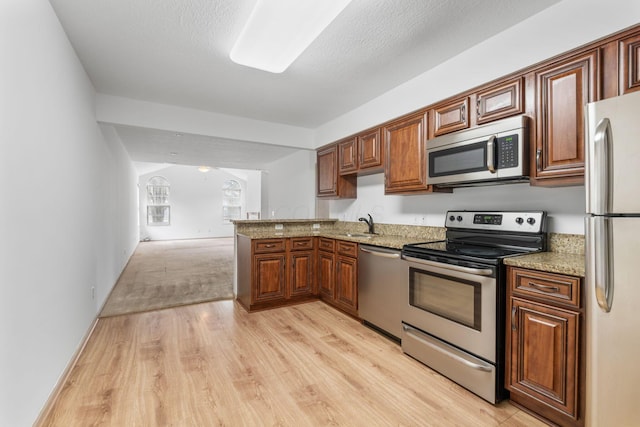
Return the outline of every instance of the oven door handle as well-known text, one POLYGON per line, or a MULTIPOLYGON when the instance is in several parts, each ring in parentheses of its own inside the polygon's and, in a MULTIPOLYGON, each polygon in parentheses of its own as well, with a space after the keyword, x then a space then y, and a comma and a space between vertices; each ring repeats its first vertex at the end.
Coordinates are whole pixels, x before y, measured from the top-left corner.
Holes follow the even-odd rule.
POLYGON ((403 256, 402 258, 408 261, 414 262, 425 265, 435 267, 442 268, 459 272, 484 276, 493 276, 493 270, 489 268, 485 269, 474 268, 458 266, 456 265, 437 262, 422 259, 413 257, 403 256))

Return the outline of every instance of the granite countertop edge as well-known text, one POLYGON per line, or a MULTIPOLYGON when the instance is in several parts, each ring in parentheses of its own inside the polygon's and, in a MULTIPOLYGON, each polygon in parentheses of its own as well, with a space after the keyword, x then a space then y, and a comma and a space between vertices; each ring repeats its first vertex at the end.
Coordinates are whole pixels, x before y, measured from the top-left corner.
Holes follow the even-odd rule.
POLYGON ((583 277, 585 277, 585 255, 581 254, 554 252, 543 252, 504 258, 504 264, 510 266, 525 268, 541 271, 583 277))
MULTIPOLYGON (((273 230, 265 231, 250 230, 252 231, 238 231, 237 234, 253 239, 270 239, 304 237, 310 237, 317 236, 394 249, 401 249, 405 244, 437 241, 442 239, 425 236, 407 236, 378 234, 370 238, 353 236, 347 236, 344 231, 322 231, 314 232, 307 230, 293 230, 278 232, 273 230)), ((504 265, 525 268, 539 271, 585 277, 585 254, 557 252, 541 252, 539 253, 529 254, 505 258, 504 265)))
POLYGON ((347 236, 343 233, 329 232, 287 231, 280 233, 270 231, 268 232, 246 232, 248 233, 238 232, 237 234, 253 239, 275 239, 282 238, 311 237, 316 236, 353 242, 363 244, 394 249, 401 249, 406 244, 433 241, 442 240, 440 239, 431 239, 427 237, 411 237, 391 235, 384 235, 380 234, 370 237, 372 238, 352 236, 347 236))

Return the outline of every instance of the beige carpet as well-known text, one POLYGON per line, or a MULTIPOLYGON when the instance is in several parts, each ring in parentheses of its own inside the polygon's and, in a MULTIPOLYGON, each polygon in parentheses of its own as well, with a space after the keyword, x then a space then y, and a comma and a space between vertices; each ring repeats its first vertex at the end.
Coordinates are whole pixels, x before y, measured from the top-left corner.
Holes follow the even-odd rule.
POLYGON ((105 317, 152 310, 208 301, 233 298, 233 237, 225 238, 140 242, 136 250, 109 297, 99 317, 105 317))

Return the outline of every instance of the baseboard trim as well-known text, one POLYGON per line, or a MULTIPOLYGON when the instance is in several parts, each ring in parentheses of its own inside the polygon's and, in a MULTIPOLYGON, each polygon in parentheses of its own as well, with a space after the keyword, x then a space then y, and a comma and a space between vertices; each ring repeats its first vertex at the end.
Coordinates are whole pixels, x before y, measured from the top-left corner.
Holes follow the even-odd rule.
POLYGON ((33 425, 35 427, 41 426, 42 424, 47 418, 51 412, 59 396, 73 369, 76 365, 80 356, 85 348, 95 329, 100 318, 96 315, 89 329, 83 338, 79 346, 65 369, 53 389, 43 408, 42 409, 33 425))

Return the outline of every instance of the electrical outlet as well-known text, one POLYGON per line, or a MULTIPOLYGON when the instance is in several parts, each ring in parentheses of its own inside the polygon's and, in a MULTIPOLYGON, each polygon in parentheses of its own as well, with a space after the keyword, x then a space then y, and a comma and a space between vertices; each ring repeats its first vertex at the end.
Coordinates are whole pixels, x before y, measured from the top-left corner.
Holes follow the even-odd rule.
POLYGON ((283 224, 275 224, 275 230, 283 230, 283 224))
POLYGON ((313 229, 320 229, 320 224, 318 223, 314 223, 312 226, 313 229))

